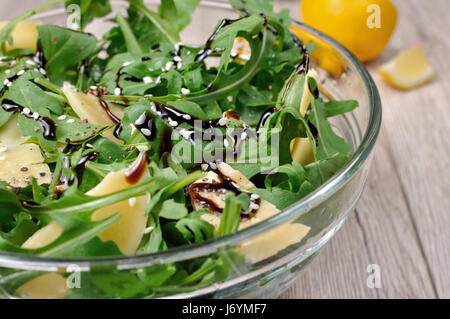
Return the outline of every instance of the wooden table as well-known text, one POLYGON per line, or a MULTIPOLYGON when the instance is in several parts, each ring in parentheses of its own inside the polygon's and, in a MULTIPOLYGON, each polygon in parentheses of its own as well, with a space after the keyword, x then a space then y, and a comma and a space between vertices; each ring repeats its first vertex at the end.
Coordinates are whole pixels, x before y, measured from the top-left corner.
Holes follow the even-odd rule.
MULTIPOLYGON (((383 124, 366 189, 356 210, 342 229, 325 248, 314 264, 282 297, 287 298, 450 298, 450 104, 450 20, 448 16, 450 5, 449 0, 394 0, 399 13, 397 28, 389 46, 377 60, 367 65, 379 88, 383 105, 383 124), (391 88, 376 74, 376 66, 393 57, 398 51, 416 43, 423 45, 437 74, 433 82, 415 90, 404 92, 391 88), (372 264, 379 264, 381 272, 381 287, 372 289, 367 287, 367 267, 372 264)), ((20 0, 20 6, 16 0, 3 0, 0 6, 0 19, 9 19, 46 0, 20 0)), ((277 6, 291 8, 293 17, 298 17, 298 1, 278 1, 277 6)))

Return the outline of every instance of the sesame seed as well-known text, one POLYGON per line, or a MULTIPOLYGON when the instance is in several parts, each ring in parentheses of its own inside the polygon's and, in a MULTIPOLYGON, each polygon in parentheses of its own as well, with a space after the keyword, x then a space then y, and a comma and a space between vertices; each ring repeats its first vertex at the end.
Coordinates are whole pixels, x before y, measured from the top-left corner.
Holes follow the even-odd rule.
POLYGON ((28 115, 31 111, 29 108, 25 107, 22 112, 23 114, 28 115))
POLYGON ((117 88, 119 87, 115 88, 114 93, 116 95, 121 95, 121 88, 117 88))
POLYGON ((190 90, 186 88, 182 88, 181 91, 181 93, 186 95, 189 94, 190 94, 190 90))
POLYGON ((221 118, 218 123, 220 126, 225 126, 227 121, 227 119, 225 118, 221 118))
POLYGON ((65 122, 69 124, 76 122, 75 121, 74 119, 70 119, 65 122))
POLYGON ((150 76, 146 76, 143 78, 143 82, 146 84, 149 84, 153 82, 152 78, 150 76))
POLYGON ((35 62, 31 60, 27 60, 26 63, 27 64, 31 66, 35 66, 37 64, 35 62))
POLYGON ((166 63, 165 68, 166 71, 169 71, 174 64, 172 61, 170 61, 166 63))
POLYGON ((259 209, 260 206, 258 204, 254 203, 250 203, 249 207, 251 210, 255 210, 259 209))
POLYGON ((175 56, 173 60, 176 62, 181 62, 182 60, 180 56, 175 56))
POLYGON ((159 75, 158 78, 157 78, 155 83, 157 84, 161 83, 161 78, 159 75))
POLYGON ((182 116, 183 118, 187 120, 191 120, 191 116, 188 114, 186 114, 182 116))
POLYGON ((260 196, 256 194, 251 194, 250 198, 251 196, 251 199, 255 200, 260 198, 260 196))
POLYGON ((170 125, 174 127, 178 126, 178 122, 176 121, 169 121, 169 125, 170 125))
POLYGON ((201 164, 201 167, 202 171, 206 171, 208 168, 208 164, 201 164))
POLYGON ((123 67, 125 67, 131 64, 131 62, 127 62, 129 61, 123 63, 123 67))
POLYGON ((148 129, 144 128, 139 131, 143 132, 141 133, 148 137, 149 136, 151 136, 151 131, 148 129))
POLYGON ((155 226, 151 226, 146 228, 145 227, 144 234, 148 234, 153 231, 154 227, 155 226))
POLYGON ((139 125, 137 126, 144 124, 144 123, 146 119, 146 114, 144 113, 142 114, 141 114, 139 118, 135 121, 135 125, 139 125))
POLYGON ((25 70, 21 70, 17 72, 17 76, 20 76, 24 74, 25 72, 25 70))
POLYGON ((177 65, 177 69, 181 69, 183 65, 182 66, 182 62, 178 62, 177 65))
POLYGON ((39 71, 41 74, 46 75, 46 70, 42 68, 40 68, 39 71))
POLYGON ((12 83, 7 79, 5 79, 3 83, 5 86, 11 86, 12 83))
POLYGON ((215 170, 217 167, 215 163, 211 162, 210 161, 209 165, 211 168, 211 169, 215 170))
POLYGON ((228 96, 227 99, 230 103, 231 102, 233 101, 233 96, 228 96))
POLYGON ((40 116, 37 112, 34 112, 32 115, 32 117, 36 120, 38 120, 40 116))
POLYGON ((58 117, 58 120, 62 121, 65 120, 67 116, 66 115, 62 115, 58 117))
POLYGON ((128 202, 130 207, 134 207, 135 206, 137 201, 136 198, 137 197, 131 197, 133 198, 129 198, 128 202))

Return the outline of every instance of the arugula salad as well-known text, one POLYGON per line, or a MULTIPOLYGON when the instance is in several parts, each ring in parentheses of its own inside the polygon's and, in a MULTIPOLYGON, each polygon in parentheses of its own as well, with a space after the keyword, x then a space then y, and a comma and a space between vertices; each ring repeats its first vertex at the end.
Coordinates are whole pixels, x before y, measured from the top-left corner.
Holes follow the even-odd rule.
MULTIPOLYGON (((348 161, 351 150, 349 145, 333 131, 328 118, 352 111, 357 105, 357 101, 337 101, 322 97, 309 57, 315 45, 304 43, 290 32, 289 11, 274 13, 271 1, 230 0, 237 18, 218 21, 216 26, 207 26, 213 33, 200 44, 183 43, 180 34, 189 24, 200 0, 162 0, 157 12, 150 10, 142 0, 127 0, 127 13, 113 15, 109 0, 58 0, 39 7, 13 20, 0 30, 0 252, 25 254, 43 257, 80 258, 150 254, 193 245, 231 234, 276 215, 322 185, 348 161), (45 8, 63 2, 67 8, 78 4, 80 16, 75 29, 39 24, 33 48, 16 48, 12 30, 45 8), (114 24, 100 39, 84 31, 89 22, 107 17, 114 24)), ((251 264, 257 264, 302 239, 310 231, 307 225, 292 223, 265 238, 265 234, 241 247, 225 249, 212 255, 180 263, 170 263, 139 269, 135 272, 115 270, 83 274, 82 282, 89 290, 71 289, 64 297, 155 297, 192 290, 225 280, 251 264)), ((26 281, 42 279, 42 273, 27 271, 19 273, 0 268, 1 286, 20 295, 26 281)))

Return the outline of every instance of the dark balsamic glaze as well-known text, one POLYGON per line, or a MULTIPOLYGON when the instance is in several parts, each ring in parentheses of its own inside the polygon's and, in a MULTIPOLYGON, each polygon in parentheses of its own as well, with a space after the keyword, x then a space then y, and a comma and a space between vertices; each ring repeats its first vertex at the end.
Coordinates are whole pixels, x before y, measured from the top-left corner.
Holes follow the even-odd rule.
POLYGON ((205 45, 204 44, 204 49, 200 51, 197 55, 194 60, 196 62, 200 62, 204 60, 212 53, 213 53, 212 46, 213 42, 216 38, 218 34, 223 28, 236 22, 242 19, 243 18, 238 18, 240 19, 223 19, 212 35, 209 37, 205 45))
POLYGON ((261 129, 265 124, 268 119, 276 110, 276 108, 274 107, 265 111, 262 115, 257 125, 256 132, 259 137, 261 130, 261 129))
POLYGON ((37 118, 33 117, 32 113, 24 113, 24 107, 8 99, 3 99, 1 107, 7 112, 13 112, 18 111, 27 118, 35 120, 40 122, 43 128, 43 137, 48 140, 56 140, 56 126, 54 121, 48 117, 44 117, 39 115, 37 118))
POLYGON ((145 134, 144 135, 149 141, 153 141, 156 137, 157 134, 156 129, 155 121, 154 120, 155 116, 149 111, 148 111, 144 113, 135 121, 135 123, 134 124, 138 130, 142 131, 143 130, 149 130, 150 134, 151 135, 145 134))
POLYGON ((109 106, 103 99, 99 98, 99 103, 102 108, 106 113, 113 123, 117 125, 118 124, 120 123, 120 119, 115 115, 113 113, 110 109, 109 106))
POLYGON ((116 88, 119 89, 119 94, 116 94, 116 92, 113 93, 116 95, 122 95, 122 93, 123 89, 121 88, 120 83, 121 77, 125 74, 124 70, 123 72, 124 66, 121 66, 117 72, 116 77, 116 88))
MULTIPOLYGON (((244 192, 243 190, 238 187, 238 185, 229 178, 225 176, 219 171, 214 171, 218 176, 219 181, 213 181, 213 183, 205 182, 196 182, 190 185, 188 189, 190 197, 192 202, 196 202, 209 210, 214 213, 221 215, 223 211, 223 209, 219 207, 211 200, 205 197, 204 197, 199 193, 204 192, 216 192, 225 194, 228 190, 238 195, 244 192)), ((246 212, 241 210, 241 221, 245 221, 251 219, 257 213, 259 208, 253 209, 246 212)), ((258 207, 260 206, 261 202, 261 198, 254 198, 250 197, 250 202, 258 207)))
POLYGON ((100 153, 93 151, 89 153, 88 153, 82 157, 80 159, 74 169, 77 176, 78 183, 81 184, 83 173, 86 167, 87 162, 96 160, 100 155, 100 153))
POLYGON ((126 172, 125 177, 126 180, 128 184, 133 185, 138 183, 141 179, 147 170, 148 163, 148 159, 146 154, 145 152, 141 152, 138 158, 130 169, 126 172))

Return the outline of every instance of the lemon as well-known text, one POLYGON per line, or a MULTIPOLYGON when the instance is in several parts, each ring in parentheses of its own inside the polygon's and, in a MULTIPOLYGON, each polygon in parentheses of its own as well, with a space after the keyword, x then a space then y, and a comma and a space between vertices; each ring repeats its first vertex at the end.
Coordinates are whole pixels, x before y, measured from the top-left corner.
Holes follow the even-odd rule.
MULTIPOLYGON (((38 27, 39 23, 34 21, 22 21, 17 24, 14 29, 12 33, 13 43, 14 43, 13 47, 7 45, 6 47, 8 51, 12 49, 29 49, 36 50, 38 34, 37 25, 38 27)), ((0 30, 9 23, 5 21, 6 22, 0 22, 0 30)))
POLYGON ((406 90, 414 88, 430 81, 434 76, 434 72, 428 61, 423 49, 419 44, 401 52, 393 59, 380 67, 379 67, 378 71, 380 74, 388 83, 397 88, 406 90))
POLYGON ((323 69, 327 71, 334 77, 338 77, 342 74, 344 70, 344 66, 340 55, 331 45, 314 35, 310 33, 295 26, 291 26, 290 29, 304 44, 308 44, 312 43, 316 45, 315 49, 310 55, 311 60, 313 60, 323 69))
POLYGON ((341 43, 359 58, 363 62, 369 61, 377 57, 383 51, 389 40, 396 24, 397 18, 397 12, 395 6, 388 0, 302 0, 300 8, 303 22, 329 35, 341 43))

